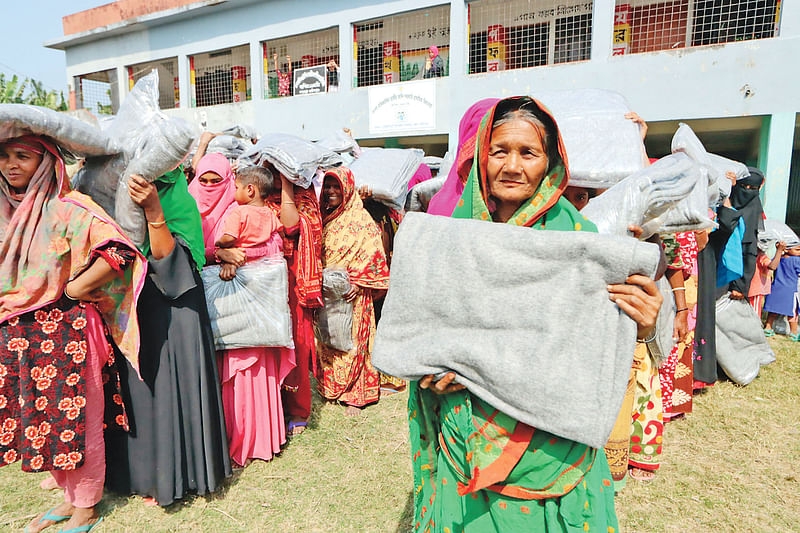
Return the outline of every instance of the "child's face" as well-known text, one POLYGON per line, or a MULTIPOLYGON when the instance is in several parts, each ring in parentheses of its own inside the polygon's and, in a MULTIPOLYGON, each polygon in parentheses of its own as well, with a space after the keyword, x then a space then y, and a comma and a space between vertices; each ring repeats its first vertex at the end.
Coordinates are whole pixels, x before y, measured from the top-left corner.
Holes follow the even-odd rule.
POLYGON ((242 184, 240 180, 236 178, 235 182, 235 190, 234 199, 237 203, 241 205, 249 203, 251 200, 249 193, 249 186, 242 184))
POLYGON ((787 250, 787 254, 791 256, 800 256, 800 246, 796 246, 787 250))

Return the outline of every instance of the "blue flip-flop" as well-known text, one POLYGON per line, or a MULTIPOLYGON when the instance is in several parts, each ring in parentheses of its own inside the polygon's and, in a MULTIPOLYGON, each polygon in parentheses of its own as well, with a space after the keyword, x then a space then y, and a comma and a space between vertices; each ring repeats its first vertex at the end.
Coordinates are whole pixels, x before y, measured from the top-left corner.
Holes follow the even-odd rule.
POLYGON ((308 423, 306 422, 308 421, 302 422, 304 421, 290 421, 288 427, 287 431, 287 435, 288 437, 297 436, 297 435, 292 434, 293 429, 297 427, 301 427, 306 428, 308 423))
MULTIPOLYGON (((47 520, 57 523, 65 521, 71 518, 71 516, 67 516, 55 515, 51 513, 57 508, 55 506, 45 513, 45 514, 38 522, 38 525, 47 520)), ((29 533, 28 525, 24 529, 24 533, 29 533)))
POLYGON ((61 529, 59 533, 86 533, 92 530, 92 529, 103 521, 103 517, 99 517, 95 523, 77 527, 69 529, 61 529))

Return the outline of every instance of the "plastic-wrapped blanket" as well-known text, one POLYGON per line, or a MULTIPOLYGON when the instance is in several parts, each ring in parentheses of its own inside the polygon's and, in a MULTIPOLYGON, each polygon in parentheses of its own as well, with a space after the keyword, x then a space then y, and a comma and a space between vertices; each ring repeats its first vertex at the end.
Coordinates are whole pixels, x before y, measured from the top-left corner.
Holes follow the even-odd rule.
POLYGON ((239 159, 240 166, 261 166, 266 163, 270 163, 282 174, 293 183, 303 188, 309 188, 318 168, 333 164, 335 160, 341 161, 337 154, 319 145, 289 134, 271 133, 262 137, 257 144, 249 147, 239 159))
POLYGON ((422 163, 424 155, 423 151, 418 149, 372 148, 364 148, 362 154, 350 166, 357 186, 368 185, 372 190, 373 198, 398 211, 403 209, 408 191, 408 183, 422 163))
POLYGON ((251 347, 293 347, 291 317, 288 302, 288 276, 286 262, 281 258, 262 258, 239 267, 232 281, 224 281, 219 277, 220 265, 214 265, 204 268, 201 274, 205 290, 207 305, 217 350, 251 347))
POLYGON ((543 102, 554 116, 564 141, 570 168, 570 186, 607 189, 646 165, 646 157, 638 125, 624 117, 631 109, 622 94, 607 90, 583 89, 567 91, 535 93, 535 97, 543 102))
POLYGON ((258 139, 260 135, 256 129, 250 126, 238 124, 225 129, 220 133, 223 135, 228 135, 243 139, 250 141, 254 139, 258 139))
POLYGON ((105 132, 73 116, 42 107, 22 104, 0 104, 0 141, 30 134, 47 136, 51 138, 61 147, 78 156, 99 156, 112 155, 120 152, 121 148, 115 140, 105 132))
POLYGON ((654 340, 648 343, 648 349, 658 365, 661 366, 668 358, 675 344, 674 333, 674 325, 676 310, 673 294, 669 283, 666 277, 661 277, 656 283, 659 290, 663 298, 663 302, 658 314, 656 322, 656 334, 654 340))
POLYGON ((800 246, 800 239, 794 231, 789 226, 782 222, 772 219, 768 219, 764 221, 765 230, 758 233, 758 246, 760 250, 765 252, 775 246, 778 242, 782 241, 786 243, 788 248, 792 248, 800 246))
POLYGON ((236 160, 253 144, 249 141, 246 141, 241 138, 231 135, 219 135, 215 137, 209 142, 206 153, 220 153, 230 160, 236 160))
POLYGON ((85 164, 73 179, 73 187, 90 196, 118 223, 135 244, 140 245, 144 242, 146 231, 146 221, 143 210, 133 202, 128 193, 127 182, 131 174, 139 174, 151 182, 180 165, 188 153, 197 130, 184 120, 167 116, 161 112, 158 102, 158 71, 154 71, 139 80, 120 107, 119 112, 105 131, 122 149, 121 153, 108 157, 87 157, 85 164))
POLYGON ((441 175, 418 184, 411 189, 406 200, 405 209, 407 211, 426 212, 429 204, 434 195, 439 192, 447 179, 447 175, 441 176, 441 175))
POLYGON ((317 319, 314 325, 315 334, 319 342, 340 351, 347 352, 353 348, 352 332, 353 310, 353 304, 345 301, 342 296, 351 290, 348 273, 344 270, 327 268, 323 270, 323 307, 317 311, 317 319))
POLYGON ((738 300, 731 300, 729 292, 720 298, 716 304, 716 355, 718 364, 733 381, 740 385, 747 385, 757 377, 760 367, 775 362, 775 356, 767 341, 762 329, 760 320, 746 299, 738 300))
POLYGON ((453 371, 457 381, 494 407, 527 424, 597 448, 604 446, 620 409, 631 368, 636 340, 636 324, 608 298, 607 284, 623 282, 632 273, 655 276, 661 252, 656 245, 631 238, 583 232, 552 232, 501 224, 409 212, 395 237, 390 286, 378 328, 372 358, 373 366, 388 374, 405 379, 418 379, 424 375, 453 371))
POLYGON ((580 213, 596 224, 600 233, 620 235, 628 235, 628 226, 632 224, 642 226, 645 231, 643 238, 650 236, 662 225, 662 219, 669 209, 687 197, 704 178, 701 174, 699 166, 685 154, 671 154, 646 167, 623 180, 602 194, 590 200, 580 213))
POLYGON ((351 136, 340 130, 338 130, 316 142, 316 144, 328 150, 339 153, 347 153, 357 151, 359 147, 356 141, 351 136))

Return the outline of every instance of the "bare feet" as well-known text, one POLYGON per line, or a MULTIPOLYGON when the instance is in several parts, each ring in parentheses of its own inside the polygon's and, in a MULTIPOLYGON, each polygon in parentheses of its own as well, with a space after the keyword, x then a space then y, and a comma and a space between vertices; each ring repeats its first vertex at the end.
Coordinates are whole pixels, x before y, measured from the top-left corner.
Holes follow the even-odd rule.
POLYGON ((346 409, 345 410, 345 416, 352 417, 357 417, 361 415, 362 413, 363 408, 351 405, 347 405, 346 409))
POLYGON ((43 490, 54 490, 60 488, 55 479, 50 475, 49 475, 41 481, 40 486, 43 490))

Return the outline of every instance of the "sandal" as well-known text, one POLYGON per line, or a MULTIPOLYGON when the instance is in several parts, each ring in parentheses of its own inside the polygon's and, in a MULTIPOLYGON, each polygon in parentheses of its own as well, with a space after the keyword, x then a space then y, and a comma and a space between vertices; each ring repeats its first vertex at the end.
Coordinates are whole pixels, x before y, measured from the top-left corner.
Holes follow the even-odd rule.
POLYGON ((800 333, 796 334, 794 334, 789 336, 789 339, 792 341, 796 342, 800 342, 800 333))
POLYGON ((60 530, 60 533, 87 533, 92 530, 92 529, 103 521, 103 517, 99 517, 93 524, 89 524, 66 530, 64 529, 60 530))
POLYGON ((290 421, 288 427, 287 432, 287 436, 291 437, 292 436, 297 436, 303 433, 307 426, 307 421, 290 421), (299 431, 295 431, 296 428, 303 428, 299 431))
POLYGON ((628 473, 631 478, 637 481, 648 483, 653 481, 654 477, 655 479, 656 472, 652 470, 648 470, 634 467, 635 468, 630 468, 628 473))
MULTIPOLYGON (((57 523, 69 520, 72 516, 67 516, 55 515, 51 513, 57 508, 54 507, 47 511, 44 515, 36 524, 40 524, 45 521, 52 521, 53 523, 57 523)), ((24 530, 27 533, 29 530, 27 525, 24 530)))
POLYGON ((774 330, 770 329, 764 329, 764 333, 765 337, 770 337, 775 336, 775 334, 774 330))

